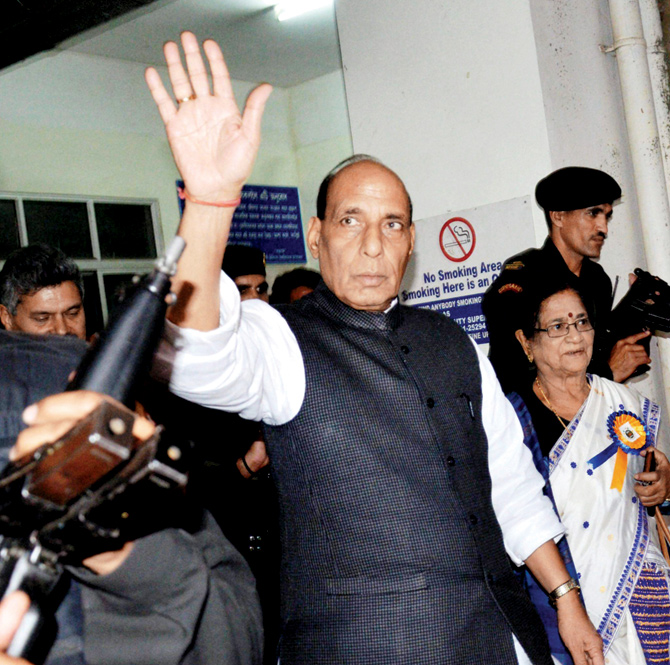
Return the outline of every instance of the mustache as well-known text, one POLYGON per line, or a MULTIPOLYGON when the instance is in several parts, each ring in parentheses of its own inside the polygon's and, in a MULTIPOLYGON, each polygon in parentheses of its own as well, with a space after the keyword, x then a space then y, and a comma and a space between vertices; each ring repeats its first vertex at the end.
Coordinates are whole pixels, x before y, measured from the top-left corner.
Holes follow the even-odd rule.
POLYGON ((594 238, 601 237, 603 238, 603 240, 607 239, 608 235, 607 233, 600 231, 593 236, 594 238))

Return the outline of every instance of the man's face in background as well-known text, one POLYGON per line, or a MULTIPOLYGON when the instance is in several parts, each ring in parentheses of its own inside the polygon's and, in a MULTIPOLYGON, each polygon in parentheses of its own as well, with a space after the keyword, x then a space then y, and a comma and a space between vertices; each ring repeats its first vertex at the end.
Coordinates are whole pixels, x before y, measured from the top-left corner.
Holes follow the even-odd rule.
POLYGON ((54 286, 45 287, 36 291, 31 294, 22 296, 18 302, 15 314, 11 314, 5 306, 0 305, 0 319, 7 330, 39 334, 71 335, 86 340, 86 322, 81 294, 75 283, 70 280, 54 286))
POLYGON ((268 291, 269 287, 265 276, 260 274, 250 274, 248 275, 241 275, 235 278, 234 281, 240 293, 240 297, 241 301, 253 299, 260 299, 269 304, 269 296, 268 291))

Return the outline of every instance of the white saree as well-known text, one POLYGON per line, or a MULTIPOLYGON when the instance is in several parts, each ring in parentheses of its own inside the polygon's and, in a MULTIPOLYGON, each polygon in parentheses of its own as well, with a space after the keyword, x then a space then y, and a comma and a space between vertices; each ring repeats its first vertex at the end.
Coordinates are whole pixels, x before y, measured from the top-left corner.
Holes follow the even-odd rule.
POLYGON ((634 474, 643 470, 644 458, 638 454, 641 446, 655 443, 660 413, 657 405, 624 386, 593 375, 590 395, 549 454, 549 471, 552 490, 578 574, 584 600, 589 616, 603 639, 606 662, 610 665, 631 665, 646 662, 628 607, 629 601, 644 562, 655 562, 662 568, 667 568, 659 549, 655 524, 636 497, 634 474))

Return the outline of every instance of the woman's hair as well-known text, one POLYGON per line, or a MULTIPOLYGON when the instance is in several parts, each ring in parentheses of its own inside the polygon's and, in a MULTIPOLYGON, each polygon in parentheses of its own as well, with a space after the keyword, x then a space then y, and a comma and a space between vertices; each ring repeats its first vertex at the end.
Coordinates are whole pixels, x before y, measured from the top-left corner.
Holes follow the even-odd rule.
POLYGON ((547 280, 525 291, 524 305, 522 308, 521 319, 518 323, 517 328, 522 330, 526 338, 530 339, 536 334, 536 330, 540 325, 539 317, 542 305, 547 299, 558 293, 565 291, 572 291, 580 298, 586 310, 589 319, 595 328, 596 324, 592 302, 578 289, 563 279, 547 280))

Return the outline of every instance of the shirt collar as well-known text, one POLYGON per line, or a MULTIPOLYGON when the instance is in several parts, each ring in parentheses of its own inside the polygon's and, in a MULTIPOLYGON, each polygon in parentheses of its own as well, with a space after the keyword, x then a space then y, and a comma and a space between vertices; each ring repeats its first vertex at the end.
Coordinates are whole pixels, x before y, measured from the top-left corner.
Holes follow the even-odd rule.
POLYGON ((330 317, 346 325, 358 328, 382 330, 393 330, 399 325, 401 314, 401 309, 398 304, 399 299, 395 298, 388 309, 382 312, 373 312, 354 309, 339 300, 325 284, 322 279, 313 294, 313 301, 330 317))

